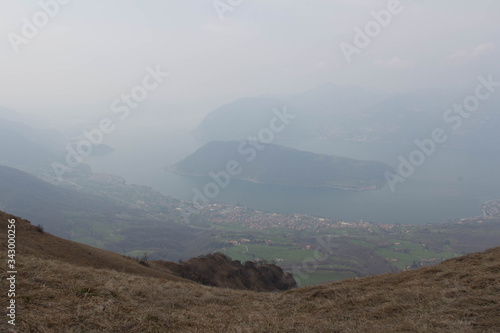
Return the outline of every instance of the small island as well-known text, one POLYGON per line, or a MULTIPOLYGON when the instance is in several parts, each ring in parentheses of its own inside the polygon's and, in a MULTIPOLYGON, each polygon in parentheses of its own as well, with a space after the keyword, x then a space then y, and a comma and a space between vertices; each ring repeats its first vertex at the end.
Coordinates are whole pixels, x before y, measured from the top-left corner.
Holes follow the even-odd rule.
POLYGON ((210 177, 221 182, 226 181, 227 176, 237 179, 267 184, 312 187, 326 187, 360 191, 381 189, 385 184, 385 173, 392 170, 389 165, 376 161, 364 161, 330 155, 311 153, 273 144, 244 141, 213 141, 203 146, 180 162, 166 168, 166 170, 189 176, 210 177))

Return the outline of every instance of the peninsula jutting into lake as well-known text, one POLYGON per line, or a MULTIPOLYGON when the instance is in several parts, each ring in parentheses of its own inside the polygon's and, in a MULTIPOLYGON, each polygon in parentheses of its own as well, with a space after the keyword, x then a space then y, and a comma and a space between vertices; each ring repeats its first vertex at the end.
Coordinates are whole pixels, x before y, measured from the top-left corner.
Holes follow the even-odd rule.
POLYGON ((311 153, 273 144, 266 144, 244 141, 214 141, 205 145, 181 161, 167 169, 183 175, 209 177, 220 182, 226 181, 227 177, 261 183, 270 184, 312 187, 323 187, 340 188, 348 190, 374 190, 383 187, 385 183, 385 172, 392 170, 389 166, 381 162, 373 161, 364 161, 330 155, 311 153))

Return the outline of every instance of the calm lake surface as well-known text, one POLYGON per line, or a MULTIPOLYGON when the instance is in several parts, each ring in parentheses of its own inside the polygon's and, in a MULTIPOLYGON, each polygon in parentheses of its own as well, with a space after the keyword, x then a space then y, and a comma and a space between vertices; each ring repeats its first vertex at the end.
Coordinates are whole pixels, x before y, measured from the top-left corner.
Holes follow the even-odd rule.
MULTIPOLYGON (((419 224, 436 223, 451 219, 478 216, 483 202, 492 199, 500 199, 500 158, 497 154, 473 152, 457 149, 437 149, 415 173, 403 183, 397 183, 395 192, 391 192, 388 187, 375 191, 357 192, 323 188, 308 188, 259 184, 232 179, 230 185, 221 191, 214 201, 236 203, 260 210, 284 213, 303 213, 352 221, 361 219, 372 222, 383 223, 419 224)), ((116 137, 117 142, 125 143, 126 149, 118 149, 112 154, 88 161, 95 171, 119 175, 125 177, 128 182, 149 186, 160 192, 185 201, 192 201, 194 195, 193 188, 203 191, 204 186, 212 180, 207 177, 186 177, 163 171, 163 167, 174 163, 188 155, 200 146, 189 134, 179 140, 178 133, 172 133, 172 140, 164 139, 160 145, 154 131, 150 130, 149 135, 116 137)), ((336 143, 315 141, 301 144, 294 147, 302 150, 367 160, 378 160, 397 168, 399 155, 406 157, 417 147, 412 145, 404 146, 383 144, 342 142, 336 143)))

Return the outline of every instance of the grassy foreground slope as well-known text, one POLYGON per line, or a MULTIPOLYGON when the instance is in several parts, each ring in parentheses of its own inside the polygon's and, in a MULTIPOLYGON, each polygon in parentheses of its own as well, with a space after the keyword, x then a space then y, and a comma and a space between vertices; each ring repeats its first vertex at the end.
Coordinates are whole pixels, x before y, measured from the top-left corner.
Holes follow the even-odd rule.
POLYGON ((0 211, 0 226, 1 252, 0 257, 5 258, 7 254, 7 221, 10 219, 15 219, 16 241, 16 254, 18 263, 22 263, 23 258, 33 256, 45 260, 56 260, 84 268, 100 268, 111 269, 119 272, 151 277, 156 277, 176 281, 183 280, 165 267, 161 265, 151 265, 147 266, 140 264, 140 260, 68 240, 46 233, 40 226, 36 227, 26 221, 12 215, 0 211))
MULTIPOLYGON (((209 287, 169 277, 166 271, 164 276, 147 276, 144 271, 131 272, 127 269, 106 268, 105 260, 100 266, 86 265, 83 260, 61 261, 58 257, 72 250, 64 246, 56 247, 27 237, 17 239, 22 251, 17 254, 18 279, 16 332, 322 332, 498 332, 500 328, 500 248, 452 259, 438 265, 416 270, 340 282, 277 293, 261 293, 209 287), (57 248, 58 254, 49 254, 57 248)), ((6 251, 5 232, 2 230, 0 259, 5 263, 6 251)), ((77 244, 94 256, 104 251, 77 244)), ((4 268, 1 272, 2 289, 7 288, 4 268)), ((0 331, 7 331, 11 328, 3 318, 0 331)), ((0 298, 1 304, 7 304, 6 293, 2 292, 0 298)))
POLYGON ((79 266, 110 269, 125 273, 130 273, 143 276, 161 278, 172 281, 195 281, 204 285, 244 290, 267 291, 285 290, 296 287, 296 282, 291 274, 283 272, 281 268, 272 264, 257 265, 251 262, 242 263, 238 261, 234 261, 220 253, 216 253, 198 257, 179 263, 164 261, 149 261, 146 255, 140 259, 115 253, 57 237, 45 232, 42 227, 32 225, 29 221, 18 218, 0 211, 0 237, 4 250, 7 255, 7 222, 11 219, 15 219, 16 247, 16 254, 23 257, 33 255, 42 259, 53 259, 79 266))

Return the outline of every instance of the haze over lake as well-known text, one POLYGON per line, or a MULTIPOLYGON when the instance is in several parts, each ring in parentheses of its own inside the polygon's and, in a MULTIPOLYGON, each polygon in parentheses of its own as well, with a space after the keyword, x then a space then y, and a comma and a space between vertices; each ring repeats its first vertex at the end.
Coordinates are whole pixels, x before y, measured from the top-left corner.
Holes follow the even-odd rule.
MULTIPOLYGON (((461 149, 439 149, 404 183, 397 183, 395 192, 391 192, 387 186, 380 190, 359 192, 325 188, 311 188, 260 184, 234 179, 213 201, 240 204, 258 210, 288 213, 300 213, 349 220, 363 220, 380 223, 420 224, 437 223, 452 219, 479 216, 483 202, 500 197, 500 156, 461 149)), ((88 160, 94 171, 120 175, 126 178, 128 182, 149 186, 163 193, 181 200, 192 201, 194 196, 193 187, 203 191, 204 186, 212 180, 208 177, 187 177, 164 171, 162 167, 176 163, 201 146, 192 136, 189 130, 171 126, 148 126, 147 136, 142 130, 130 128, 117 133, 111 141, 127 147, 125 154, 119 149, 109 155, 88 160), (162 140, 158 140, 160 131, 162 140)), ((324 142, 312 140, 293 147, 297 149, 365 160, 378 160, 397 168, 398 155, 407 156, 414 149, 414 145, 342 142, 324 142)))

